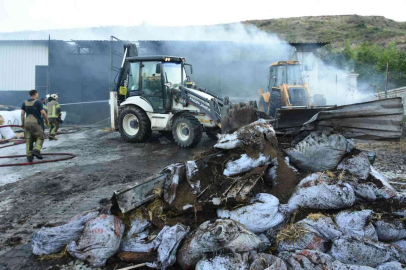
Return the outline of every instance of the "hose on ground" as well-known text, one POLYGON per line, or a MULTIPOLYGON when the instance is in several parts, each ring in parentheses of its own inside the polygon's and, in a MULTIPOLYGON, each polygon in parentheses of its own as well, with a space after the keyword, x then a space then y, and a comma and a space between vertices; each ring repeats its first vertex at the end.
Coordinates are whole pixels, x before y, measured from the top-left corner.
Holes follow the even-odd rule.
MULTIPOLYGON (((68 156, 66 157, 57 159, 49 160, 41 160, 33 162, 17 163, 4 164, 0 164, 0 167, 18 166, 33 165, 37 164, 54 162, 67 160, 72 159, 76 156, 74 154, 66 153, 45 153, 40 155, 47 156, 68 156)), ((11 158, 26 157, 26 155, 14 155, 12 156, 0 156, 0 159, 7 158, 11 158)))

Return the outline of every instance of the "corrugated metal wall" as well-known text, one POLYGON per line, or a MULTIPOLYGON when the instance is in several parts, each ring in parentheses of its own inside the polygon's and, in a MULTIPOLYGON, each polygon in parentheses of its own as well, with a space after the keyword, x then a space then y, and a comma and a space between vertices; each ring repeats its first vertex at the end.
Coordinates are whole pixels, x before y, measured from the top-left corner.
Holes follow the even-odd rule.
POLYGON ((48 65, 48 47, 46 41, 0 41, 0 91, 26 91, 35 88, 35 65, 48 65))

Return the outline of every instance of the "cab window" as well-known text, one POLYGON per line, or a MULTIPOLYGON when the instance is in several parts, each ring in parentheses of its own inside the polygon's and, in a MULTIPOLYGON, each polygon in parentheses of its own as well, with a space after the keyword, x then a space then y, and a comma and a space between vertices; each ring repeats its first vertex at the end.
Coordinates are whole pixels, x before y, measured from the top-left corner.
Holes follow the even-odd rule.
MULTIPOLYGON (((179 88, 182 82, 181 79, 182 79, 181 75, 182 77, 181 71, 182 73, 182 67, 181 63, 163 63, 164 81, 171 84, 171 88, 179 88)), ((184 75, 184 80, 185 78, 185 73, 184 75)))
POLYGON ((160 62, 156 61, 150 61, 148 62, 142 62, 141 74, 142 96, 146 98, 151 104, 155 112, 159 112, 164 110, 163 101, 163 90, 161 72, 160 66, 160 62))

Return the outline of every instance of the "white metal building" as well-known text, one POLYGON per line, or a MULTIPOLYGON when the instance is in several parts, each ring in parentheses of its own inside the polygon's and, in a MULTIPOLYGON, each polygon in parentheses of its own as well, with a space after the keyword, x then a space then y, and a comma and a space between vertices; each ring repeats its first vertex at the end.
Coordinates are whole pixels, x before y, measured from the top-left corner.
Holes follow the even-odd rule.
POLYGON ((35 88, 35 71, 37 66, 48 66, 48 45, 47 41, 10 41, 0 40, 0 91, 26 91, 35 88))

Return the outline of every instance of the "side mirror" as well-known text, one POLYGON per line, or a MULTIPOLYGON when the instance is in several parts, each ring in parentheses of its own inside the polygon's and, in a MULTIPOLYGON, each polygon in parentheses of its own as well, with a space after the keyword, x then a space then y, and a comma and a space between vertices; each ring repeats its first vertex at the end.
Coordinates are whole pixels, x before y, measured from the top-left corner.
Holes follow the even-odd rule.
POLYGON ((155 73, 160 74, 161 72, 161 65, 159 64, 156 65, 156 69, 155 73))

